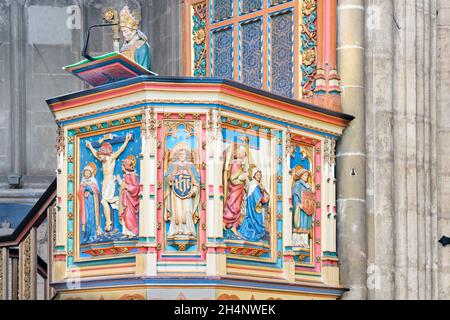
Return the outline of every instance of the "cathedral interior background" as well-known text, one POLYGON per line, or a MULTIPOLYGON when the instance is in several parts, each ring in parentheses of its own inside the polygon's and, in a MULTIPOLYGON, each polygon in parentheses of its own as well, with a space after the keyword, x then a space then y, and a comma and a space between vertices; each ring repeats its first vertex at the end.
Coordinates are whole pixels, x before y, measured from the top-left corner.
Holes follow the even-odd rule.
POLYGON ((258 299, 450 299, 450 253, 447 245, 450 232, 450 155, 450 91, 450 6, 443 0, 7 0, 0 1, 0 300, 55 299, 258 299), (110 25, 91 30, 87 55, 81 56, 88 28, 105 22, 110 25))

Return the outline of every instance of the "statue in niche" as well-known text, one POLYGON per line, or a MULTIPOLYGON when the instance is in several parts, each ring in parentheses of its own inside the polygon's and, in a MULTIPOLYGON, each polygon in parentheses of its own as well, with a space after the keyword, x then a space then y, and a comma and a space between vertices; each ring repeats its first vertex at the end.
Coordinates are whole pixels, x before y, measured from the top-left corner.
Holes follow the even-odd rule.
POLYGON ((308 249, 310 248, 310 239, 312 235, 312 224, 315 208, 315 195, 312 191, 310 181, 312 177, 311 173, 307 170, 300 166, 296 166, 293 171, 292 195, 293 215, 293 246, 308 249))
POLYGON ((132 10, 126 5, 120 12, 120 27, 124 40, 124 42, 120 50, 121 53, 150 71, 151 69, 151 49, 146 35, 139 30, 140 18, 140 13, 136 10, 132 10))
POLYGON ((117 230, 112 230, 112 223, 113 221, 111 213, 111 209, 118 209, 119 198, 115 196, 116 184, 116 180, 114 174, 115 167, 117 158, 123 153, 132 137, 132 133, 127 133, 126 137, 124 142, 118 150, 114 152, 111 144, 103 141, 109 137, 107 136, 101 139, 101 147, 97 150, 94 149, 90 141, 86 141, 86 146, 95 158, 102 163, 103 180, 101 194, 101 203, 106 222, 105 231, 109 232, 113 231, 117 234, 117 230))
POLYGON ((224 222, 224 228, 230 229, 234 234, 238 236, 237 228, 239 227, 242 222, 242 215, 244 200, 246 192, 246 187, 249 181, 248 176, 248 169, 249 165, 248 156, 248 147, 246 148, 235 143, 233 143, 229 148, 225 158, 225 166, 223 178, 224 180, 224 193, 225 203, 223 216, 224 222))
POLYGON ((118 174, 117 179, 120 188, 119 203, 119 220, 122 225, 122 230, 123 238, 135 238, 139 233, 139 196, 141 188, 140 188, 138 175, 135 171, 136 163, 136 159, 132 154, 122 161, 123 180, 118 174))
POLYGON ((199 171, 192 161, 193 156, 189 146, 186 142, 179 142, 173 148, 173 150, 166 155, 166 160, 171 162, 164 168, 168 168, 164 176, 164 184, 165 220, 170 222, 169 229, 167 235, 168 240, 196 240, 196 231, 195 226, 199 219, 200 189, 201 180, 199 171))
POLYGON ((100 212, 99 189, 97 181, 95 177, 97 172, 96 164, 91 162, 84 167, 82 173, 82 179, 77 192, 77 196, 79 207, 79 214, 81 225, 81 235, 80 233, 81 243, 90 243, 95 242, 97 236, 100 236, 102 233, 100 225, 100 212))
POLYGON ((251 172, 245 204, 245 215, 241 226, 239 227, 238 232, 243 239, 254 242, 261 240, 265 236, 266 230, 266 226, 270 196, 269 195, 262 184, 262 171, 253 165, 250 171, 251 172))

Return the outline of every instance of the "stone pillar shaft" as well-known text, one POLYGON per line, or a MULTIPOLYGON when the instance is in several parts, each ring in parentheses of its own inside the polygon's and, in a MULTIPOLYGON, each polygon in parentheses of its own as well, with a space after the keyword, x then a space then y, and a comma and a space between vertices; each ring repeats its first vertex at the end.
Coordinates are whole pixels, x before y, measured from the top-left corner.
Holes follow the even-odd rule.
POLYGON ((365 125, 364 100, 364 0, 339 0, 338 5, 338 20, 337 24, 338 36, 338 70, 341 77, 342 103, 342 112, 353 114, 356 118, 346 130, 338 145, 337 158, 337 191, 338 249, 341 266, 341 279, 342 285, 349 287, 351 291, 346 294, 346 298, 361 299, 366 299, 366 265, 367 253, 365 191, 365 125))
MULTIPOLYGON (((433 244, 441 237, 445 235, 449 236, 450 224, 450 167, 448 159, 450 159, 450 150, 448 146, 448 141, 450 141, 450 114, 449 110, 450 100, 450 59, 449 55, 450 41, 450 5, 449 1, 443 0, 438 0, 437 17, 437 41, 438 45, 437 58, 437 131, 437 188, 437 215, 435 225, 435 238, 433 244)), ((448 247, 439 246, 436 251, 436 258, 434 261, 437 265, 438 276, 435 278, 436 294, 435 298, 440 299, 450 299, 450 256, 448 247)))
POLYGON ((24 0, 11 1, 11 15, 10 42, 11 40, 10 52, 11 64, 10 62, 11 85, 11 121, 10 125, 11 131, 10 138, 11 136, 11 174, 17 174, 21 176, 24 172, 25 162, 26 158, 25 154, 26 148, 25 138, 26 126, 25 121, 26 117, 25 66, 25 49, 26 45, 25 38, 25 23, 24 0))
POLYGON ((393 9, 393 1, 379 0, 366 1, 366 55, 367 59, 366 88, 366 126, 367 138, 366 142, 367 158, 367 179, 366 183, 367 203, 368 275, 368 299, 393 299, 394 295, 393 277, 394 273, 394 253, 391 247, 394 241, 393 220, 393 190, 392 175, 394 164, 393 109, 393 85, 392 68, 394 60, 394 37, 393 33, 394 23, 393 19, 380 20, 383 15, 392 15, 393 9))

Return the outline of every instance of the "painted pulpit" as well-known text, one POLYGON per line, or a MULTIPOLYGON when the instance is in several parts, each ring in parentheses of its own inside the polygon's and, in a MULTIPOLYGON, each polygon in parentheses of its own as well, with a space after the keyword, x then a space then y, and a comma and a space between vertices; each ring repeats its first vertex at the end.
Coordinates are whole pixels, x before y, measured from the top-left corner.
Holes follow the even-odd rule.
POLYGON ((206 77, 160 77, 151 71, 151 47, 146 36, 139 29, 139 14, 127 7, 119 11, 110 7, 104 14, 104 21, 113 27, 115 52, 92 58, 84 52, 85 60, 63 68, 93 88, 46 100, 58 126, 57 171, 57 201, 51 284, 60 299, 336 299, 347 290, 339 284, 339 260, 336 252, 335 145, 353 116, 325 109, 233 81, 206 77), (123 46, 118 44, 120 30, 123 36, 123 46))
MULTIPOLYGON (((57 179, 58 200, 52 283, 59 299, 318 299, 338 298, 346 291, 339 283, 339 261, 336 251, 335 144, 353 117, 256 89, 236 82, 214 78, 166 77, 138 75, 47 100, 59 128, 57 179)), ((101 69, 105 65, 100 58, 97 62, 101 69)))

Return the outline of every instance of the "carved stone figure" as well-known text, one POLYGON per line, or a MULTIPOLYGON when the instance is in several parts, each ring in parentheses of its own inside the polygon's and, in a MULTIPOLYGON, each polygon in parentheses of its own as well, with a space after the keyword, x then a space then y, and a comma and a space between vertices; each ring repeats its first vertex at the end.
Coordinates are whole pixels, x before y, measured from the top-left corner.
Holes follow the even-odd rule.
POLYGON ((132 60, 149 70, 151 70, 151 51, 147 36, 139 30, 140 18, 138 13, 131 11, 129 7, 125 6, 120 13, 120 28, 124 38, 124 42, 120 52, 132 60))
POLYGON ((314 206, 313 201, 314 193, 311 192, 311 186, 308 182, 311 176, 310 172, 298 165, 293 172, 292 194, 293 214, 293 245, 303 248, 309 249, 310 245, 309 242, 312 231, 312 223, 314 212, 314 206))
POLYGON ((98 236, 102 234, 100 223, 100 210, 99 189, 97 181, 95 177, 97 170, 95 163, 90 163, 82 170, 82 179, 77 194, 81 227, 81 231, 80 235, 81 243, 91 243, 95 241, 96 236, 98 236))
POLYGON ((138 175, 135 171, 136 163, 136 158, 131 155, 122 161, 122 169, 124 174, 123 179, 119 176, 116 177, 120 187, 119 206, 119 216, 122 227, 122 234, 126 237, 131 238, 136 237, 139 233, 139 198, 140 188, 138 175))
POLYGON ((229 229, 238 236, 237 229, 242 222, 241 215, 246 191, 245 189, 248 183, 248 161, 247 152, 245 148, 236 144, 232 144, 229 149, 226 158, 224 172, 224 191, 225 203, 223 216, 224 222, 224 227, 229 229))
POLYGON ((200 199, 200 174, 197 168, 192 161, 191 153, 188 144, 184 142, 180 142, 175 145, 171 156, 170 151, 168 156, 171 162, 164 176, 165 190, 164 194, 165 208, 165 220, 170 222, 167 238, 170 240, 185 239, 191 240, 196 239, 196 234, 195 225, 199 219, 198 215, 200 199))
POLYGON ((268 208, 270 197, 262 184, 262 171, 256 167, 251 168, 251 180, 248 187, 245 210, 245 216, 241 225, 238 230, 239 233, 243 239, 254 242, 261 240, 264 236, 266 232, 265 223, 266 215, 268 208))
POLYGON ((86 146, 91 152, 96 159, 102 163, 103 180, 101 194, 101 203, 106 221, 105 232, 111 232, 112 222, 111 209, 118 209, 118 198, 115 194, 116 186, 116 181, 114 176, 114 172, 117 158, 119 157, 126 148, 133 134, 128 133, 124 142, 120 148, 114 153, 111 144, 107 142, 103 142, 99 150, 95 150, 89 141, 86 142, 86 146))

